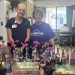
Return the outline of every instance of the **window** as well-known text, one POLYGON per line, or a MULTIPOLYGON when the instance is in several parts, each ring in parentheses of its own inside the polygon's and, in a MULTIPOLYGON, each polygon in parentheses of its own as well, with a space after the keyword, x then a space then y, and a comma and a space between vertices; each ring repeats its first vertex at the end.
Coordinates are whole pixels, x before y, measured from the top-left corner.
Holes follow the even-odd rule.
POLYGON ((54 8, 46 8, 46 22, 50 24, 51 28, 55 30, 57 29, 61 29, 62 28, 65 23, 66 25, 66 7, 54 7, 56 8, 52 7, 54 8))

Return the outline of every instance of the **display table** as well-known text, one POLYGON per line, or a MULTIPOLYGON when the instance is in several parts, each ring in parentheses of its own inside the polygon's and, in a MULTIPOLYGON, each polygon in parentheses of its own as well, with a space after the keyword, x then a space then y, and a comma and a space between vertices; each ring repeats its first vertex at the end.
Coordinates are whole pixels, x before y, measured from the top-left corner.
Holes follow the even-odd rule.
POLYGON ((56 75, 75 75, 75 66, 67 65, 59 65, 61 66, 57 66, 56 69, 56 75))
POLYGON ((39 75, 39 64, 34 62, 16 62, 12 67, 12 75, 39 75))
POLYGON ((75 74, 54 74, 57 75, 75 75, 75 74))

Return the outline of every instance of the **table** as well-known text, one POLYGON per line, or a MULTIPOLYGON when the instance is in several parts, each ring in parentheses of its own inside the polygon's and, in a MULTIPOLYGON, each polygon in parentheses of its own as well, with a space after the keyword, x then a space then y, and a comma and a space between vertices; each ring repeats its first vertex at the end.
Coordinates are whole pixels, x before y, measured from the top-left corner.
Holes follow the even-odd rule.
POLYGON ((38 63, 32 62, 18 62, 12 66, 12 75, 39 75, 39 67, 38 63), (23 63, 23 67, 22 65, 23 63), (36 66, 33 66, 34 65, 36 66))

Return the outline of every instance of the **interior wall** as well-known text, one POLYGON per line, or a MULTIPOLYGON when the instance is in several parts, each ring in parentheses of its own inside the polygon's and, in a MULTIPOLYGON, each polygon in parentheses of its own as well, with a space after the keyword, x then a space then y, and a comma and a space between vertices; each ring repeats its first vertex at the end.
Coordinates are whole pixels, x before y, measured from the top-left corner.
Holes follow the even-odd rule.
POLYGON ((3 36, 3 40, 6 41, 7 39, 6 30, 5 26, 6 22, 5 18, 6 16, 4 5, 4 0, 0 0, 0 36, 3 36))
POLYGON ((29 2, 29 0, 27 0, 27 17, 32 17, 33 7, 33 3, 29 2))
POLYGON ((68 6, 75 5, 75 0, 34 0, 34 4, 39 7, 46 7, 59 6, 68 6))

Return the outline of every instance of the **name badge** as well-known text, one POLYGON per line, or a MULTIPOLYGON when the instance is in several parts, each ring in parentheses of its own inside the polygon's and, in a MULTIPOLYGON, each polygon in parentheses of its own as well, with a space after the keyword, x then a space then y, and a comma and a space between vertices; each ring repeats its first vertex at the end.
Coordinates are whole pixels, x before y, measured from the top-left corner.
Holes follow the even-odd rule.
POLYGON ((17 26, 18 25, 14 24, 13 23, 12 28, 17 28, 17 26))

